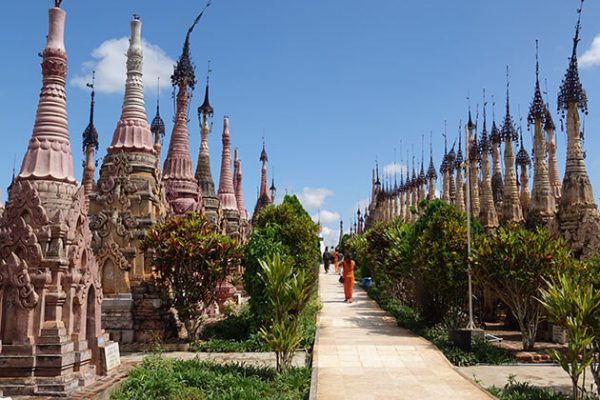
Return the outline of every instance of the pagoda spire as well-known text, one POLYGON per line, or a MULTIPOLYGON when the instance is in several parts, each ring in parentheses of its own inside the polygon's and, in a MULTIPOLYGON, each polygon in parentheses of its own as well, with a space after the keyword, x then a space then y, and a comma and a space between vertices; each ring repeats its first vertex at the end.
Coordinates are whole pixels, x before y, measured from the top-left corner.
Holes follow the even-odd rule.
POLYGON ((76 184, 69 134, 66 101, 65 82, 67 74, 67 56, 64 44, 64 25, 66 14, 62 9, 56 7, 49 10, 51 24, 47 39, 47 43, 42 55, 42 66, 43 84, 37 108, 36 116, 32 134, 17 180, 44 180, 64 182, 76 184))
POLYGON ((98 137, 98 133, 94 125, 95 88, 95 71, 92 72, 92 82, 85 85, 91 89, 90 114, 88 126, 86 128, 83 133, 83 151, 85 156, 84 167, 84 172, 82 182, 86 194, 88 194, 92 191, 94 183, 95 163, 94 156, 99 146, 98 137))
POLYGON ((456 188, 455 203, 460 211, 465 211, 465 203, 463 183, 463 176, 464 160, 462 150, 462 133, 461 135, 462 127, 462 121, 459 125, 458 134, 458 149, 454 163, 454 167, 456 170, 456 188))
POLYGON ((487 130, 487 121, 486 108, 487 104, 484 89, 483 112, 483 128, 481 134, 481 138, 479 142, 479 152, 481 156, 481 170, 482 174, 481 195, 481 201, 479 219, 483 226, 488 230, 497 228, 499 226, 497 213, 494 202, 491 177, 489 160, 490 146, 487 130))
POLYGON ((116 153, 123 151, 128 152, 138 152, 155 154, 152 137, 146 114, 144 98, 142 67, 143 63, 143 55, 141 35, 142 24, 138 16, 135 16, 131 22, 131 36, 129 42, 129 48, 127 54, 127 77, 125 87, 125 93, 122 108, 121 117, 114 132, 112 141, 108 151, 109 154, 116 153))
POLYGON ((243 193, 242 180, 243 178, 241 161, 239 158, 238 150, 237 147, 234 151, 234 187, 238 209, 240 214, 240 218, 246 221, 248 217, 247 212, 245 205, 243 193))
POLYGON ((455 147, 456 142, 454 142, 451 149, 448 153, 447 159, 448 163, 447 169, 448 173, 449 191, 449 197, 451 205, 456 203, 456 190, 454 173, 455 167, 456 156, 455 147))
POLYGON ((587 113, 587 96, 579 78, 577 56, 577 49, 581 27, 582 1, 578 11, 578 18, 570 62, 558 95, 558 109, 566 114, 567 136, 567 152, 565 173, 562 186, 562 193, 558 210, 558 216, 560 228, 564 236, 569 237, 571 248, 576 257, 586 257, 600 254, 600 245, 597 240, 600 235, 600 218, 585 164, 584 153, 582 146, 582 136, 579 111, 587 113))
MULTIPOLYGON (((555 215, 556 209, 555 197, 550 184, 550 180, 546 157, 547 149, 544 131, 544 125, 548 124, 547 120, 549 112, 546 105, 543 100, 539 80, 539 69, 538 42, 536 39, 536 79, 533 99, 531 103, 527 121, 529 125, 534 125, 534 141, 533 145, 534 155, 534 168, 533 185, 529 210, 530 215, 541 218, 545 223, 555 215)), ((521 161, 525 160, 524 155, 521 155, 521 161)), ((519 154, 517 158, 519 161, 519 154)))
POLYGON ((430 159, 429 166, 427 172, 426 177, 428 181, 428 195, 427 197, 430 201, 436 198, 435 191, 435 183, 438 177, 434 163, 433 159, 432 140, 432 135, 430 132, 430 159))
MULTIPOLYGON (((470 213, 478 218, 481 209, 480 202, 480 196, 479 165, 480 157, 477 136, 477 124, 472 121, 470 105, 469 106, 469 119, 466 127, 468 135, 468 141, 466 145, 467 164, 465 170, 468 168, 469 191, 468 196, 470 203, 470 213)), ((477 111, 476 120, 478 117, 478 109, 477 111)), ((467 197, 466 192, 464 197, 467 197)))
POLYGON ((447 203, 450 203, 450 194, 449 187, 450 189, 449 178, 448 158, 447 139, 447 135, 446 120, 444 126, 444 132, 443 136, 444 138, 444 153, 440 167, 440 172, 442 175, 442 200, 447 203))
POLYGON ((218 192, 219 199, 223 210, 234 210, 238 211, 233 184, 233 177, 231 169, 232 162, 231 158, 230 141, 229 118, 224 116, 224 122, 222 138, 222 143, 223 147, 222 151, 221 162, 220 176, 218 192))
POLYGON ((243 240, 240 234, 240 216, 241 212, 238 208, 238 202, 235 193, 235 189, 233 183, 232 164, 230 140, 229 117, 225 116, 224 121, 222 140, 222 151, 220 175, 218 195, 223 215, 223 225, 226 235, 243 240))
POLYGON ((269 189, 270 193, 271 203, 273 204, 275 203, 276 189, 275 183, 274 181, 274 177, 272 177, 272 183, 269 189))
POLYGON ((197 181, 192 171, 192 161, 190 156, 188 122, 188 115, 189 99, 196 83, 194 70, 191 59, 190 50, 190 35, 198 21, 198 18, 187 32, 183 47, 182 53, 174 69, 171 79, 172 86, 178 88, 175 120, 167 154, 163 169, 163 181, 171 213, 175 215, 181 215, 201 209, 201 196, 197 181))
POLYGON ((490 141, 490 153, 492 156, 492 167, 491 178, 493 198, 497 213, 499 217, 502 215, 502 207, 503 201, 504 183, 500 159, 501 155, 501 151, 500 147, 502 142, 502 136, 497 126, 495 116, 495 103, 494 96, 492 96, 492 112, 493 121, 489 139, 490 141))
POLYGON ((512 142, 518 140, 518 133, 514 127, 510 111, 509 88, 509 71, 507 65, 506 72, 507 79, 506 100, 506 112, 503 126, 501 132, 502 137, 505 142, 504 162, 505 168, 505 177, 503 199, 503 221, 508 223, 511 222, 521 222, 523 219, 523 215, 520 202, 515 171, 515 160, 512 142))
POLYGON ((160 156, 162 145, 162 141, 164 137, 166 131, 164 122, 160 115, 160 104, 159 100, 160 96, 160 76, 157 81, 157 99, 156 114, 151 124, 151 131, 154 136, 154 148, 158 156, 160 156))
POLYGON ((261 161, 261 182, 260 187, 259 196, 256 203, 253 215, 253 220, 256 220, 260 211, 264 208, 271 204, 270 198, 268 193, 267 182, 267 166, 268 158, 265 146, 264 137, 263 139, 263 145, 261 153, 259 160, 261 161))
POLYGON ((531 159, 529 155, 524 146, 523 141, 522 129, 523 128, 519 127, 520 148, 516 155, 516 159, 515 160, 516 166, 520 167, 520 191, 519 195, 520 201, 524 216, 528 216, 527 215, 529 208, 531 197, 529 190, 529 186, 528 167, 531 166, 531 159))

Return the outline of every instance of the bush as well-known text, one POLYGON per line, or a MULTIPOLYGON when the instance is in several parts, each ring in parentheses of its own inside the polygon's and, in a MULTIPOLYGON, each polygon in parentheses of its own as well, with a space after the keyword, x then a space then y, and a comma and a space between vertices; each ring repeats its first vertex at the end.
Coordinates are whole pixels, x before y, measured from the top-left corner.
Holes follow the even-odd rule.
POLYGON ((563 269, 571 262, 570 253, 564 240, 554 240, 546 230, 539 228, 535 231, 529 231, 517 225, 501 228, 494 234, 482 236, 476 245, 473 257, 473 275, 476 281, 491 291, 508 306, 518 323, 521 331, 524 350, 530 350, 534 347, 538 324, 543 306, 535 299, 540 289, 546 286, 546 281, 563 269))
POLYGON ((270 206, 261 211, 254 226, 253 231, 245 248, 243 261, 245 269, 244 278, 245 289, 250 296, 250 306, 251 312, 255 319, 254 329, 269 323, 272 317, 272 309, 267 298, 263 282, 257 277, 261 269, 258 260, 272 257, 276 254, 280 255, 283 260, 290 263, 295 271, 304 271, 307 280, 312 284, 316 284, 320 262, 320 252, 318 236, 318 226, 314 223, 309 215, 302 207, 296 196, 290 196, 286 195, 282 204, 275 206, 270 206))
POLYGON ((303 339, 300 323, 300 317, 313 294, 314 284, 308 280, 304 270, 294 270, 290 262, 283 260, 276 254, 273 258, 269 258, 265 261, 260 260, 262 269, 259 275, 264 284, 267 299, 273 311, 272 319, 269 324, 261 328, 259 332, 261 337, 265 342, 276 354, 277 371, 280 371, 289 367, 295 350, 299 346, 303 339))
POLYGON ((123 383, 120 388, 111 394, 110 400, 149 399, 201 399, 210 400, 225 399, 248 400, 299 400, 308 398, 311 372, 309 368, 290 368, 279 375, 274 368, 266 367, 259 367, 237 364, 218 364, 193 360, 180 360, 168 359, 158 356, 150 356, 145 359, 141 367, 132 369, 129 376, 123 383))
POLYGON ((221 287, 232 270, 239 264, 241 255, 240 250, 235 240, 215 232, 204 216, 194 213, 184 217, 176 216, 168 217, 163 221, 149 228, 141 245, 142 250, 152 252, 152 263, 157 273, 157 282, 162 288, 164 297, 177 312, 180 319, 185 322, 189 334, 195 336, 205 308, 218 301, 221 287))
POLYGON ((546 389, 535 387, 527 383, 523 383, 515 382, 513 377, 509 377, 509 382, 502 389, 495 387, 488 388, 489 392, 500 400, 568 400, 568 397, 561 393, 557 392, 552 389, 546 389))

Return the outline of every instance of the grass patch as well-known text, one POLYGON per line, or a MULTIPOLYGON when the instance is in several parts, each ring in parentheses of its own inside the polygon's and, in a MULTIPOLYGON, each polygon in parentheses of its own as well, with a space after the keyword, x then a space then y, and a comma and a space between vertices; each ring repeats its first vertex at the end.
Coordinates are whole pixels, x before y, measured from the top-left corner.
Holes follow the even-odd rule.
POLYGON ((468 352, 461 349, 450 346, 448 336, 448 329, 442 325, 428 326, 426 322, 419 314, 416 310, 389 295, 374 285, 365 288, 369 296, 379 304, 381 308, 390 313, 397 320, 398 325, 408 329, 430 341, 439 348, 453 365, 460 366, 467 366, 482 363, 496 365, 510 363, 515 361, 514 355, 507 350, 499 348, 485 341, 475 341, 472 346, 472 351, 468 352))
MULTIPOLYGON (((240 309, 237 313, 232 314, 221 320, 208 325, 203 331, 200 339, 195 342, 190 344, 190 351, 201 352, 268 352, 270 350, 258 335, 253 327, 253 320, 248 305, 240 309)), ((311 350, 315 339, 316 329, 316 321, 317 315, 322 306, 315 294, 302 313, 300 317, 300 328, 303 338, 299 348, 309 351, 311 350)))
POLYGON ((291 368, 279 374, 271 367, 257 367, 239 364, 218 364, 193 360, 182 360, 168 359, 158 355, 146 357, 141 367, 134 368, 118 390, 111 394, 110 400, 150 399, 189 400, 201 399, 206 400, 295 400, 308 399, 311 370, 307 368, 291 368))
POLYGON ((509 377, 509 382, 502 388, 498 388, 494 386, 487 389, 491 394, 495 396, 500 400, 568 400, 569 397, 559 392, 549 389, 545 389, 533 386, 528 383, 522 383, 514 381, 514 378, 509 377))

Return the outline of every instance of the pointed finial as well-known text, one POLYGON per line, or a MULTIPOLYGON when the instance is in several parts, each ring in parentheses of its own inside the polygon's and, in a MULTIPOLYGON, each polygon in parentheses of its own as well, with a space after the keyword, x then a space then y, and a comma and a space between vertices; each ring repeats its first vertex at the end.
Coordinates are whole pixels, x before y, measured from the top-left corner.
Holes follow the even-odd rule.
POLYGON ((54 0, 55 6, 56 8, 60 8, 61 4, 63 0, 54 0))
POLYGON ((582 112, 587 114, 587 95, 580 81, 579 77, 577 57, 577 45, 580 40, 579 36, 581 28, 581 17, 583 4, 584 0, 581 0, 580 6, 577 11, 578 17, 575 36, 573 40, 573 47, 568 69, 562 82, 559 92, 557 106, 559 110, 567 110, 570 103, 576 103, 578 107, 582 112))
POLYGON ((83 133, 83 142, 82 140, 83 153, 86 154, 87 149, 91 146, 95 152, 99 148, 99 142, 98 133, 94 125, 94 118, 95 96, 95 71, 92 71, 92 83, 86 83, 87 87, 92 89, 91 93, 90 110, 89 122, 86 128, 83 133))

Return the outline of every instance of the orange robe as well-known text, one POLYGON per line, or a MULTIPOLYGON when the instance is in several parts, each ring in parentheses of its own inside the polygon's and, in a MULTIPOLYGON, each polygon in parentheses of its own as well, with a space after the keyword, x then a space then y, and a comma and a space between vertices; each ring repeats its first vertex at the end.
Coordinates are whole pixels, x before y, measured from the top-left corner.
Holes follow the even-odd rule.
POLYGON ((351 300, 352 298, 354 282, 354 274, 355 262, 349 259, 345 259, 342 264, 343 267, 344 285, 345 300, 351 300))
POLYGON ((338 257, 338 253, 336 250, 333 254, 333 259, 335 271, 336 274, 340 273, 339 272, 338 257))

